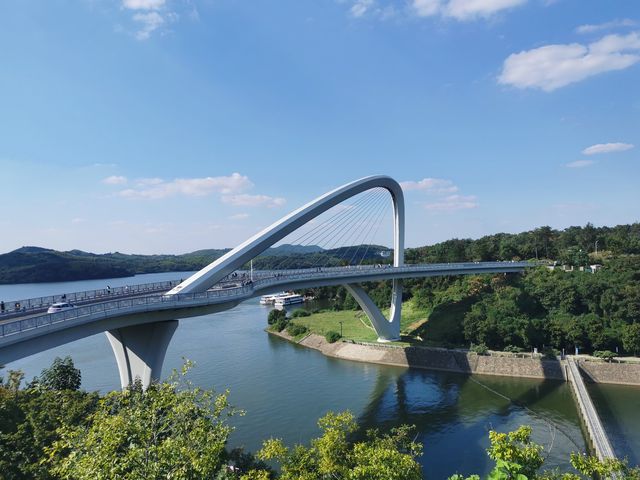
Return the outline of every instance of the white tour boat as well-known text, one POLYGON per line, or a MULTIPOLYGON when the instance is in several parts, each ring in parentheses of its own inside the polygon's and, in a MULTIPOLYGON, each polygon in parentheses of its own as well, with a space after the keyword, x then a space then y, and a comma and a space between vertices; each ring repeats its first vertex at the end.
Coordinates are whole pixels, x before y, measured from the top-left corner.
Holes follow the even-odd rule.
POLYGON ((295 294, 288 294, 283 296, 276 297, 274 304, 277 306, 284 306, 294 304, 303 303, 305 298, 301 295, 295 294))
POLYGON ((280 297, 290 295, 286 292, 281 292, 281 293, 266 295, 261 296, 260 300, 260 304, 265 305, 272 305, 275 303, 276 299, 280 297))

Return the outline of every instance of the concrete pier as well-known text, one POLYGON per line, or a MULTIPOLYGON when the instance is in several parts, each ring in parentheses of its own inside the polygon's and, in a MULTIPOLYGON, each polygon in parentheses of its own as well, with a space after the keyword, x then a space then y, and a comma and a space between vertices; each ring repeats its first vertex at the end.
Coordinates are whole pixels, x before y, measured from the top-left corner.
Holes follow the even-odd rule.
POLYGON ((567 357, 567 377, 577 401, 580 413, 585 424, 588 435, 597 457, 601 460, 616 458, 613 449, 587 390, 577 364, 572 357, 567 357))

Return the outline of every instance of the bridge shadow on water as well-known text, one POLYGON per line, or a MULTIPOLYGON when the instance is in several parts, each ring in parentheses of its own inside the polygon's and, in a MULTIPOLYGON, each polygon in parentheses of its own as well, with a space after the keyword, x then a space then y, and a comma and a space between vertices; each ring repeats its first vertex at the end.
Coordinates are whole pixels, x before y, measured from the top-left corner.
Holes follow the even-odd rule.
MULTIPOLYGON (((543 444, 551 444, 556 436, 565 446, 560 448, 556 445, 549 462, 551 466, 568 465, 568 452, 584 450, 584 444, 578 424, 578 418, 569 391, 564 382, 550 379, 537 380, 521 378, 488 376, 410 368, 402 372, 381 369, 367 405, 358 418, 360 428, 354 437, 361 439, 369 428, 377 428, 384 431, 403 424, 416 425, 416 440, 424 444, 424 454, 420 460, 425 478, 443 479, 457 472, 467 475, 474 473, 487 474, 493 464, 486 454, 489 430, 510 431, 522 424, 530 424, 534 429, 533 441, 543 444)), ((466 355, 460 353, 459 368, 471 370, 466 355)))

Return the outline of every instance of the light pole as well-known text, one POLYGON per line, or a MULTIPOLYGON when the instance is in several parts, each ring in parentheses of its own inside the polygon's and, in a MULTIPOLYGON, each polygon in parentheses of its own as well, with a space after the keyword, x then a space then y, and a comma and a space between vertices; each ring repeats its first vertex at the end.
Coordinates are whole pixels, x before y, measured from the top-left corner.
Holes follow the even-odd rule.
POLYGON ((598 251, 598 240, 596 240, 595 243, 595 255, 597 255, 598 251))
POLYGON ((341 321, 339 321, 340 327, 340 335, 341 339, 343 335, 343 330, 342 325, 343 327, 343 322, 341 321))

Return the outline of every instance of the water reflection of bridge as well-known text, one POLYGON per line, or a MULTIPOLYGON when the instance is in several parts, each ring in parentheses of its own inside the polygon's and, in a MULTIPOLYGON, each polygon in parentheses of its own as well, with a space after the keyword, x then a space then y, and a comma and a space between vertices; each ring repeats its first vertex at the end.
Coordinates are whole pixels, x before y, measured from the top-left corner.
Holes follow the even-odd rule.
POLYGON ((470 376, 457 373, 411 369, 388 368, 382 367, 367 405, 358 418, 360 429, 355 435, 361 437, 368 428, 378 428, 384 431, 403 424, 416 425, 417 441, 424 443, 423 470, 426 478, 445 478, 457 472, 467 475, 474 473, 487 474, 491 463, 484 450, 489 446, 488 433, 490 429, 514 429, 523 424, 533 425, 533 440, 552 449, 545 465, 567 467, 569 455, 572 451, 586 451, 586 445, 582 436, 576 410, 566 383, 556 380, 539 380, 505 377, 470 376), (453 457, 455 461, 444 465, 439 459, 453 457), (442 470, 453 464, 455 470, 442 470), (498 392, 511 400, 495 394, 489 390, 498 392))

